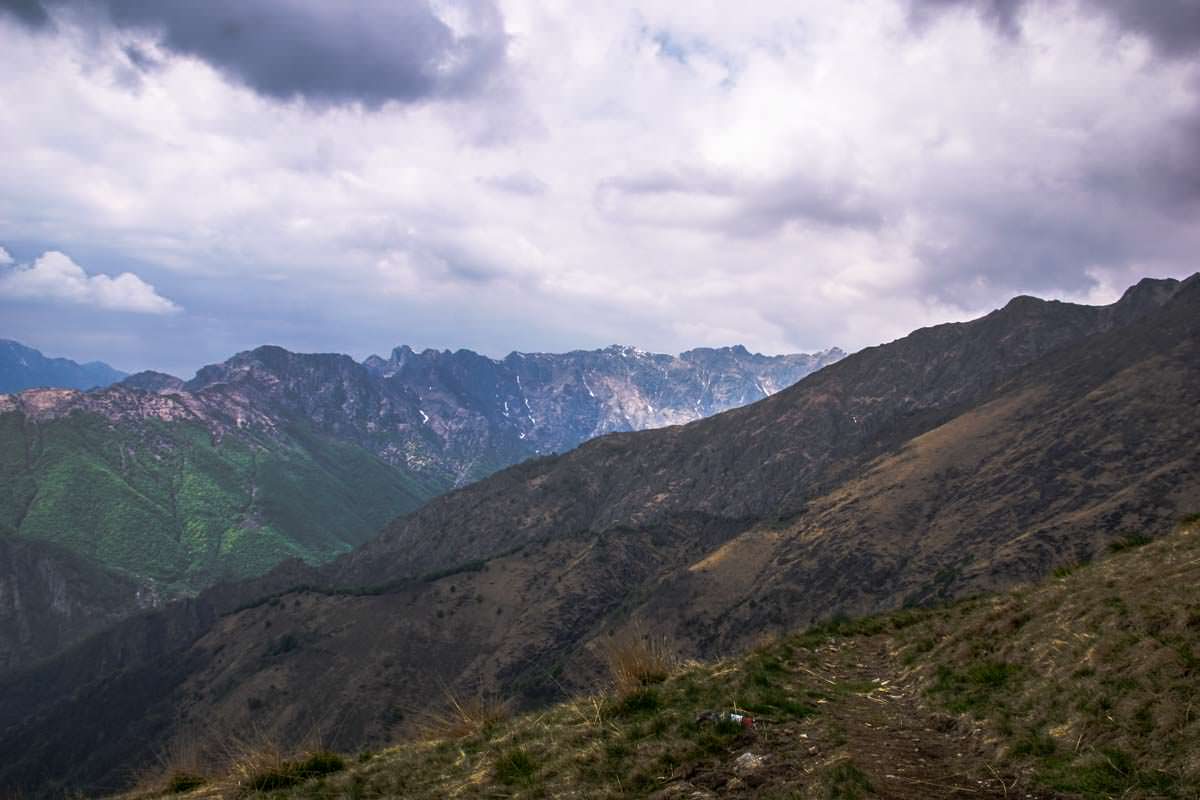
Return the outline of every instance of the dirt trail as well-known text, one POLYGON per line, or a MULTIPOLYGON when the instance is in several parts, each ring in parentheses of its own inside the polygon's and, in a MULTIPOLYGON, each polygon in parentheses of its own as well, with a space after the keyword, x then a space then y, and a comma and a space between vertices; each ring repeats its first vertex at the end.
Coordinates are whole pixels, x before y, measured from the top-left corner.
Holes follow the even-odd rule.
POLYGON ((820 713, 794 722, 760 721, 754 733, 746 735, 735 753, 720 765, 698 771, 661 793, 661 797, 695 800, 731 796, 783 798, 879 798, 885 800, 931 800, 977 798, 981 800, 1056 800, 1060 795, 1029 787, 1028 781, 1003 771, 986 745, 982 731, 930 707, 912 677, 900 666, 890 636, 841 639, 812 650, 797 649, 787 664, 786 688, 797 698, 813 697, 820 713), (762 757, 761 767, 747 767, 746 752, 762 757))

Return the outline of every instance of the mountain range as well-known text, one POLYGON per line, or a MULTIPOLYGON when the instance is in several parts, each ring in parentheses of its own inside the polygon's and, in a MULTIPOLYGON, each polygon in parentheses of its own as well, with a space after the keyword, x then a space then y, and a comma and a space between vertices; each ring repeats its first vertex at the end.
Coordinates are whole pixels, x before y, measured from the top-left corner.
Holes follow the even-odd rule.
POLYGON ((935 326, 840 360, 761 401, 685 425, 598 437, 565 454, 533 458, 433 500, 389 525, 382 534, 325 566, 286 562, 267 575, 129 619, 51 660, 0 680, 0 751, 20 754, 0 766, 0 786, 112 789, 158 748, 255 728, 286 744, 317 729, 331 745, 347 750, 388 740, 409 730, 440 689, 498 693, 530 706, 595 685, 601 650, 612 635, 669 636, 687 656, 709 657, 742 648, 767 633, 794 630, 819 619, 936 603, 1017 584, 1087 560, 1128 536, 1164 534, 1200 506, 1200 276, 1183 281, 1142 281, 1111 306, 1091 307, 1022 297, 973 322, 935 326))
POLYGON ((111 385, 125 378, 127 374, 98 361, 81 364, 65 358, 47 358, 39 351, 15 341, 0 339, 0 393, 11 393, 38 387, 70 388, 84 390, 111 385))
MULTIPOLYGON (((568 449, 599 433, 690 420, 765 396, 844 355, 835 349, 814 355, 760 356, 739 347, 691 351, 666 357, 615 345, 607 350, 561 354, 513 354, 500 362, 468 351, 416 353, 405 347, 362 364, 343 354, 295 354, 277 347, 262 347, 200 370, 192 381, 144 371, 107 388, 90 391, 37 389, 0 397, 0 541, 22 542, 22 558, 37 558, 41 569, 0 587, 0 631, 0 671, 24 665, 96 630, 97 623, 216 583, 260 575, 287 558, 319 564, 362 544, 394 517, 417 508, 433 496, 539 453, 568 449), (124 593, 88 589, 80 574, 65 583, 56 576, 79 565, 50 568, 67 552, 108 574, 94 586, 130 586, 124 593), (99 606, 98 613, 76 614, 59 600, 64 585, 99 606)), ((17 565, 16 550, 0 550, 0 570, 17 565)))

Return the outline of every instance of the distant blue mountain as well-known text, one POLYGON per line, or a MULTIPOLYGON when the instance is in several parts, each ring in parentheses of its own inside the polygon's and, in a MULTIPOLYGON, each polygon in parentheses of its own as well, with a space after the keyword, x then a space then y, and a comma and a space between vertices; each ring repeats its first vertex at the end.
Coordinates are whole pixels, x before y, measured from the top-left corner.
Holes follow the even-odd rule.
POLYGON ((92 362, 81 364, 65 358, 47 358, 39 351, 12 340, 0 340, 0 393, 12 393, 31 388, 45 387, 78 389, 83 390, 110 385, 124 379, 128 375, 102 362, 92 362))

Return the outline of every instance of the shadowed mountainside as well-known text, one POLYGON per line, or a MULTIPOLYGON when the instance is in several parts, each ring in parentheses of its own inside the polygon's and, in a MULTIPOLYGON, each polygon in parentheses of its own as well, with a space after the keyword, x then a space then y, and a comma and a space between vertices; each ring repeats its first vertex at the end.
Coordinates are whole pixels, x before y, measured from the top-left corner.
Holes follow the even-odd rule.
POLYGON ((118 574, 101 569, 90 562, 51 544, 0 536, 0 673, 64 650, 66 646, 97 632, 142 609, 153 607, 159 601, 153 590, 118 574))

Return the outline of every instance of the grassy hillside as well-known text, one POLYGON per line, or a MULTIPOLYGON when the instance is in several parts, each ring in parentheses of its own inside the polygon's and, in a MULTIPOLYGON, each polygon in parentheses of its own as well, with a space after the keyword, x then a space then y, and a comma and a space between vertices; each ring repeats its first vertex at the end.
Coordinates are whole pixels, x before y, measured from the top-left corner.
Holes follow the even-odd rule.
POLYGON ((187 787, 193 796, 482 798, 503 797, 625 797, 912 798, 971 797, 1200 798, 1200 520, 1192 517, 1175 534, 1152 543, 1128 538, 1099 563, 1066 569, 1044 584, 943 607, 833 623, 762 645, 744 656, 710 664, 672 664, 663 642, 615 639, 608 649, 614 688, 511 720, 495 702, 459 701, 457 708, 409 709, 427 720, 428 737, 378 752, 333 755, 316 747, 287 759, 260 739, 230 745, 220 758, 200 747, 168 755, 161 771, 143 780, 149 796, 187 787), (701 718, 708 711, 743 713, 755 718, 754 728, 701 718))
POLYGON ((218 579, 246 577, 263 573, 284 558, 297 557, 311 563, 326 561, 360 544, 396 515, 413 510, 437 490, 400 472, 364 450, 297 426, 269 438, 229 435, 216 442, 206 427, 194 423, 153 420, 115 425, 101 416, 81 413, 37 424, 17 412, 0 415, 0 533, 56 543, 107 567, 183 590, 198 589, 218 579))

